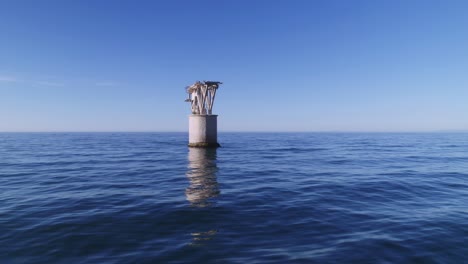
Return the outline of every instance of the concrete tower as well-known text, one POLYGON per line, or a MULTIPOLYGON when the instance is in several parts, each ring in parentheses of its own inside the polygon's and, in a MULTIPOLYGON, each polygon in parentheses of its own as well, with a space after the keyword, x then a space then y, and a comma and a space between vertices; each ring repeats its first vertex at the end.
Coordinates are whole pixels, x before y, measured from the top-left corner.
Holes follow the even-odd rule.
POLYGON ((185 101, 191 103, 191 110, 192 114, 189 117, 189 147, 215 148, 220 146, 217 140, 217 115, 212 115, 212 110, 215 98, 216 92, 222 82, 206 81, 201 82, 197 81, 196 83, 186 88, 188 95, 188 99, 185 101))

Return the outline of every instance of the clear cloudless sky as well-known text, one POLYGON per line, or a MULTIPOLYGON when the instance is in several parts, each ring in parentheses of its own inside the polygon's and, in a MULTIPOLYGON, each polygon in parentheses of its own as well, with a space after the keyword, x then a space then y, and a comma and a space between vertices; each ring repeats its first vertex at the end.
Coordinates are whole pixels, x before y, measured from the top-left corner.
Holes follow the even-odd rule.
POLYGON ((219 115, 219 129, 223 131, 429 131, 468 130, 468 1, 397 0, 341 1, 285 0, 187 1, 177 0, 158 1, 64 0, 51 1, 1 0, 0 5, 0 131, 186 131, 188 126, 189 105, 183 101, 186 97, 184 87, 198 80, 224 81, 218 92, 213 112, 219 115))

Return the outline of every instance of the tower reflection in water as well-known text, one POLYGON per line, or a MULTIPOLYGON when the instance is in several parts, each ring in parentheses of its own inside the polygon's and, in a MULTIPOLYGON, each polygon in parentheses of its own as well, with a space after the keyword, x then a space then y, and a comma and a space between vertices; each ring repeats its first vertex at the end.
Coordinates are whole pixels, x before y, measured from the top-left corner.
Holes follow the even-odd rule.
POLYGON ((189 148, 188 160, 189 162, 187 173, 187 177, 190 183, 189 187, 185 190, 186 197, 193 207, 205 207, 213 205, 209 198, 217 197, 220 193, 216 174, 218 170, 216 162, 216 149, 194 148, 189 148))
MULTIPOLYGON (((217 197, 220 193, 216 174, 218 170, 216 163, 216 149, 193 148, 189 148, 188 161, 189 161, 188 168, 186 175, 190 183, 189 187, 185 190, 186 198, 190 203, 192 207, 205 208, 212 206, 213 202, 212 198, 217 197)), ((192 232, 191 235, 192 237, 191 246, 203 246, 215 237, 218 231, 215 229, 192 232)))

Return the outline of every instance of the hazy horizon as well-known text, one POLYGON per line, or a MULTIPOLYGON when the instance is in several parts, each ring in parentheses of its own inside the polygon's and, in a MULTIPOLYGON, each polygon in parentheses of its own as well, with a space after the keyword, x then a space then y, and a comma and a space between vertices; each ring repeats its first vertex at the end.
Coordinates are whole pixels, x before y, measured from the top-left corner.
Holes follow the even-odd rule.
MULTIPOLYGON (((243 130, 231 130, 233 131, 225 130, 218 130, 218 133, 378 133, 422 133, 420 134, 429 133, 468 133, 468 130, 443 130, 421 131, 360 131, 312 131, 289 131, 285 130, 281 131, 252 130, 251 131, 243 130)), ((0 131, 0 133, 188 133, 188 131, 166 131, 162 130, 146 131, 139 131, 135 130, 133 131, 0 131)))

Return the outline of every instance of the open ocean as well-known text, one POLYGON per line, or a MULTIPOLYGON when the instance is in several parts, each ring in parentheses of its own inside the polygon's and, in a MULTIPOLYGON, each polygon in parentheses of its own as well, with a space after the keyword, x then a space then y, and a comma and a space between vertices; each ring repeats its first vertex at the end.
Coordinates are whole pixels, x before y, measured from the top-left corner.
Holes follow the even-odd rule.
POLYGON ((186 133, 0 133, 0 263, 276 263, 468 263, 468 133, 219 133, 220 149, 188 149, 186 133))

